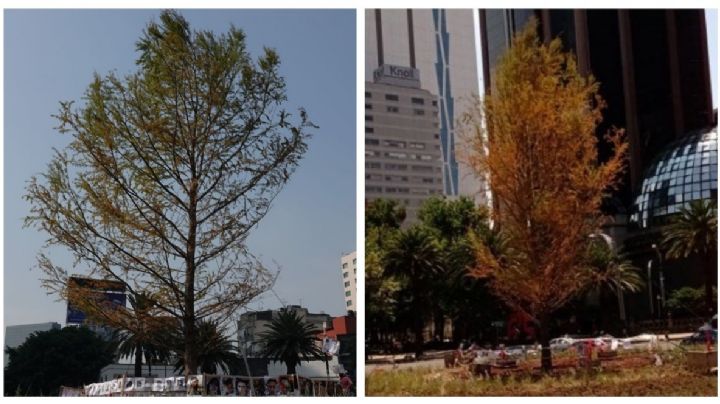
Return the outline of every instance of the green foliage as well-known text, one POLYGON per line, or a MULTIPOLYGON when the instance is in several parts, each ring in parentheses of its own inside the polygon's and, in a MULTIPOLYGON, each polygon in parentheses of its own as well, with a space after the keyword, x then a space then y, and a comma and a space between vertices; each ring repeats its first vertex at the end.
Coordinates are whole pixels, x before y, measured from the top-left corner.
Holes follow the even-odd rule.
POLYGON ((477 207, 473 201, 469 198, 463 196, 455 200, 451 200, 439 197, 432 197, 425 201, 418 212, 418 218, 424 226, 436 230, 439 238, 455 240, 465 237, 470 230, 477 231, 484 231, 488 226, 489 215, 486 209, 477 207))
POLYGON ((6 352, 9 356, 9 361, 4 371, 4 387, 6 395, 39 396, 57 396, 61 386, 80 387, 86 384, 97 382, 102 368, 112 363, 115 355, 115 344, 104 340, 92 331, 84 327, 66 327, 62 329, 34 333, 21 345, 15 348, 6 348, 6 352))
MULTIPOLYGON (((48 233, 47 247, 60 245, 73 253, 75 267, 92 269, 85 275, 124 282, 128 292, 152 291, 155 306, 164 316, 175 318, 185 341, 184 356, 189 369, 195 367, 194 328, 199 320, 226 318, 272 286, 274 275, 249 251, 246 241, 251 231, 261 221, 307 151, 308 130, 315 128, 302 108, 295 116, 285 110, 286 84, 280 73, 280 58, 276 51, 266 48, 260 57, 253 59, 247 49, 244 32, 234 27, 224 34, 191 30, 189 22, 175 11, 163 11, 159 22, 151 21, 137 43, 137 70, 126 77, 95 75, 80 106, 70 101, 60 103, 58 131, 69 136, 69 146, 56 152, 45 173, 30 179, 25 197, 31 207, 24 223, 48 233)), ((38 266, 43 272, 42 286, 64 297, 69 273, 42 250, 38 256, 38 266)))
MULTIPOLYGON (((671 292, 666 302, 667 308, 677 315, 681 315, 702 316, 704 312, 705 298, 704 288, 682 287, 671 292)), ((713 304, 716 304, 717 300, 717 288, 713 286, 713 304)))
POLYGON ((707 200, 697 200, 691 202, 689 207, 683 207, 679 215, 675 216, 672 222, 664 227, 662 231, 663 236, 662 245, 666 252, 666 257, 670 259, 678 259, 687 258, 693 255, 698 255, 703 261, 702 265, 705 285, 705 306, 706 313, 715 313, 718 307, 713 300, 713 287, 716 287, 716 281, 717 265, 717 210, 715 201, 707 200))
POLYGON ((170 358, 170 351, 167 345, 167 341, 163 341, 164 328, 155 327, 155 322, 149 313, 153 306, 152 299, 147 293, 140 293, 136 295, 130 295, 129 299, 134 315, 132 326, 122 329, 117 330, 115 334, 118 344, 118 354, 122 357, 134 357, 134 376, 138 377, 142 376, 141 366, 143 359, 148 366, 148 373, 151 373, 151 365, 153 362, 164 361, 170 358))
POLYGON ((299 315, 295 310, 282 309, 272 321, 267 332, 260 336, 263 346, 263 357, 285 363, 287 370, 287 374, 295 374, 295 368, 303 361, 307 362, 322 358, 323 354, 316 344, 317 331, 299 315))
MULTIPOLYGON (((239 365, 240 357, 234 344, 234 339, 227 336, 225 331, 217 321, 207 320, 201 320, 196 328, 197 364, 201 373, 208 373, 212 374, 217 373, 218 368, 227 374, 231 368, 237 368, 239 365)), ((172 340, 176 352, 183 352, 183 340, 182 336, 176 335, 172 340)), ((181 355, 175 365, 175 369, 181 369, 185 367, 185 360, 181 355)))
POLYGON ((595 239, 591 239, 588 244, 586 260, 588 265, 594 274, 593 280, 588 286, 588 288, 597 290, 606 289, 615 294, 619 292, 637 292, 643 288, 645 284, 640 273, 640 269, 634 266, 631 261, 626 258, 624 254, 617 252, 604 241, 595 239))
POLYGON ((438 320, 446 316, 453 319, 455 328, 459 330, 476 329, 469 324, 500 315, 502 308, 487 292, 483 281, 469 278, 466 271, 475 260, 471 237, 483 237, 489 232, 488 215, 485 209, 477 207, 471 199, 464 197, 455 200, 433 197, 424 202, 418 213, 419 223, 405 229, 399 229, 398 213, 400 209, 395 201, 377 200, 369 205, 366 214, 366 299, 368 334, 372 337, 386 332, 402 333, 410 327, 416 334, 419 339, 422 325, 432 314, 438 320), (489 303, 478 307, 479 300, 489 303))
POLYGON ((379 233, 383 231, 388 231, 380 228, 371 228, 366 231, 365 268, 365 292, 366 300, 365 311, 368 322, 369 330, 376 329, 380 327, 386 327, 395 320, 396 310, 395 306, 398 302, 398 293, 402 287, 402 282, 395 277, 389 276, 385 273, 384 262, 384 252, 379 243, 380 238, 379 233))
POLYGON ((405 219, 406 215, 405 209, 396 201, 388 199, 379 199, 369 203, 366 207, 365 214, 365 221, 366 229, 377 227, 384 227, 394 229, 398 229, 405 219))
POLYGON ((663 245, 666 249, 666 256, 671 259, 686 258, 693 254, 700 254, 705 255, 717 251, 717 216, 715 202, 708 200, 697 200, 690 202, 690 207, 684 207, 671 223, 663 228, 663 245))

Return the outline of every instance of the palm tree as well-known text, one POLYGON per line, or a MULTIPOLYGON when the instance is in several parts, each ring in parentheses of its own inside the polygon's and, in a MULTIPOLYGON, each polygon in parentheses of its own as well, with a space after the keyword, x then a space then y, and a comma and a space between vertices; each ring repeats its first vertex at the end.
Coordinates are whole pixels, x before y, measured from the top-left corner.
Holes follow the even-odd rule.
POLYGON ((295 374, 296 366, 303 361, 309 361, 322 358, 322 353, 316 342, 316 336, 317 332, 312 325, 307 322, 295 311, 281 309, 269 326, 269 331, 260 335, 263 346, 263 357, 270 359, 278 360, 286 364, 288 375, 295 374))
POLYGON ((154 316, 151 312, 154 306, 152 296, 143 292, 128 296, 133 312, 125 328, 116 331, 115 338, 118 345, 118 354, 122 357, 134 356, 134 377, 141 377, 143 357, 148 365, 148 373, 151 373, 151 362, 167 359, 169 355, 169 349, 159 341, 162 334, 162 321, 154 316))
POLYGON ((423 335, 424 321, 433 304, 430 300, 431 295, 435 290, 433 283, 437 280, 437 276, 441 274, 443 266, 443 255, 436 240, 427 232, 421 228, 416 226, 400 232, 396 237, 390 240, 385 258, 386 269, 389 276, 395 276, 406 281, 411 295, 414 317, 414 331, 416 343, 416 358, 421 358, 423 351, 423 335))
MULTIPOLYGON (((586 296, 591 295, 598 296, 601 302, 600 306, 605 307, 604 301, 612 296, 616 296, 621 314, 624 310, 622 294, 626 292, 634 293, 642 289, 645 284, 638 268, 621 252, 617 251, 610 245, 598 237, 590 241, 587 251, 587 260, 588 268, 591 272, 591 281, 588 285, 586 296)), ((607 310, 600 310, 599 319, 603 323, 607 318, 607 310)))
POLYGON ((365 214, 366 228, 377 227, 399 228, 405 219, 406 215, 406 212, 403 206, 396 201, 388 199, 380 199, 370 202, 366 207, 365 214))
MULTIPOLYGON (((230 368, 236 366, 240 358, 234 345, 232 339, 225 335, 224 330, 217 321, 205 319, 199 321, 195 331, 196 337, 197 363, 202 373, 208 373, 213 374, 217 372, 218 366, 223 372, 228 373, 230 368)), ((185 344, 177 334, 173 339, 173 345, 177 347, 178 352, 182 352, 182 348, 185 344)), ((183 355, 179 355, 178 360, 175 366, 176 370, 183 369, 185 365, 183 355)))
POLYGON ((702 258, 705 286, 705 304, 710 313, 715 311, 712 288, 713 288, 713 272, 717 270, 717 215, 715 202, 707 200, 698 200, 690 202, 689 207, 684 207, 671 223, 663 228, 663 235, 662 244, 666 251, 666 258, 675 259, 687 258, 693 254, 697 254, 702 258))
POLYGON ((593 241, 589 244, 588 251, 588 264, 593 273, 593 282, 589 285, 591 289, 600 290, 605 289, 615 294, 626 292, 637 292, 644 286, 644 282, 640 274, 640 269, 633 265, 631 261, 627 259, 623 253, 616 251, 604 242, 593 241))

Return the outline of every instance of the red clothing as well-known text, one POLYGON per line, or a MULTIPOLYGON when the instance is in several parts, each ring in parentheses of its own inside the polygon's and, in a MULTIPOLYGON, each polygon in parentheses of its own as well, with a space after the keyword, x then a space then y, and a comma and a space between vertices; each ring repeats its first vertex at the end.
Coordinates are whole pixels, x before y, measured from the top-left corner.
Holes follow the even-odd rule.
POLYGON ((343 391, 348 391, 352 385, 353 384, 350 378, 346 375, 347 376, 342 377, 340 381, 340 384, 343 391))

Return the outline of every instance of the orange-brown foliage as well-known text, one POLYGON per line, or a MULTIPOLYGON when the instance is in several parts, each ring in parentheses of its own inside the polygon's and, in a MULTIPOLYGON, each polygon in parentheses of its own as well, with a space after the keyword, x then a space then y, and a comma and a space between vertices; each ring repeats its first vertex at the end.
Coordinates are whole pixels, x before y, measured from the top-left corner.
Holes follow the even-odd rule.
POLYGON ((576 62, 571 54, 563 52, 561 41, 557 39, 546 45, 540 43, 536 34, 537 24, 533 22, 514 39, 512 46, 500 61, 494 75, 491 93, 466 121, 474 139, 474 152, 471 161, 478 173, 488 179, 495 203, 493 221, 507 238, 506 253, 499 254, 480 241, 476 243, 477 265, 469 271, 472 276, 487 278, 493 291, 511 307, 522 311, 539 320, 562 306, 581 291, 591 279, 591 272, 583 265, 582 254, 589 237, 599 230, 605 219, 600 210, 601 201, 618 183, 627 147, 622 130, 611 130, 603 139, 613 145, 614 153, 606 162, 598 162, 596 127, 601 121, 605 103, 598 93, 599 85, 592 77, 584 77, 578 72, 576 62))

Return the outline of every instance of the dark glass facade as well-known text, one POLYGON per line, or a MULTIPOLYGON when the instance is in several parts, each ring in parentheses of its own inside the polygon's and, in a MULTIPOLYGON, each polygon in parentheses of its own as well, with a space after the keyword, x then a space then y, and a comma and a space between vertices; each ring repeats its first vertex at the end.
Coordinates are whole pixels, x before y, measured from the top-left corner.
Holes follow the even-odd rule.
MULTIPOLYGON (((547 9, 525 10, 494 9, 480 11, 481 44, 484 62, 483 70, 486 93, 492 92, 492 72, 499 58, 509 45, 513 33, 521 29, 532 15, 539 20, 538 33, 545 42, 557 37, 562 39, 565 49, 575 52, 581 72, 593 75, 600 84, 600 92, 608 106, 598 132, 599 139, 613 126, 625 129, 630 146, 629 166, 621 188, 616 194, 615 213, 627 212, 640 189, 640 185, 651 161, 669 144, 689 133, 711 127, 713 123, 711 91, 704 10, 589 10, 547 9)), ((604 142, 600 142, 599 158, 602 162, 612 152, 604 142)))

